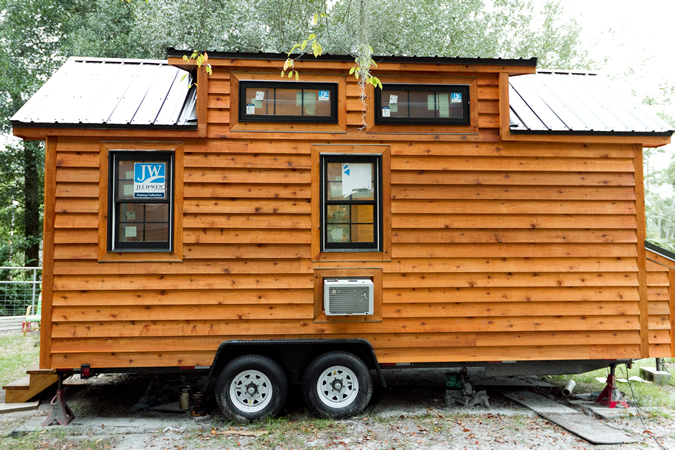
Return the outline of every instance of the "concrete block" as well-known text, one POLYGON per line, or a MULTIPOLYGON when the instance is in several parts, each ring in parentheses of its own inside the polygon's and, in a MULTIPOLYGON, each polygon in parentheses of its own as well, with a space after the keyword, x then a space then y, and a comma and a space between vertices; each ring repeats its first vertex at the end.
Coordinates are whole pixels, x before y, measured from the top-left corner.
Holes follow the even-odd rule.
POLYGON ((671 378, 670 373, 663 371, 659 371, 655 368, 649 367, 640 367, 640 373, 643 378, 648 381, 651 381, 659 385, 662 385, 670 382, 671 378))

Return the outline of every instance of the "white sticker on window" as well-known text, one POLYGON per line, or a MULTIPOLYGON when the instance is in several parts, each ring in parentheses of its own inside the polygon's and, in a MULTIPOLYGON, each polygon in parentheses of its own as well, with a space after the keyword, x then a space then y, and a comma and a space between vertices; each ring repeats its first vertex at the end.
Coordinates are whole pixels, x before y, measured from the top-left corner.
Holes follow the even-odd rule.
POLYGON ((246 105, 246 114, 255 114, 255 105, 251 103, 246 105))
POLYGON ((125 197, 129 197, 133 196, 134 190, 134 186, 131 184, 125 184, 123 187, 123 194, 125 197))
POLYGON ((137 237, 137 228, 134 226, 129 226, 124 228, 125 232, 125 236, 126 238, 130 238, 137 237))
POLYGON ((134 163, 134 177, 133 194, 134 198, 166 198, 166 163, 134 163))
POLYGON ((264 100, 265 91, 257 91, 256 94, 255 100, 261 101, 264 100))
POLYGON ((126 214, 126 219, 127 221, 131 221, 135 220, 135 212, 133 211, 127 211, 126 214))
POLYGON ((128 180, 132 180, 134 175, 134 172, 132 171, 126 171, 125 174, 125 179, 128 180))
POLYGON ((342 193, 343 197, 347 197, 360 190, 372 191, 372 164, 342 163, 342 193))
POLYGON ((390 107, 390 113, 397 113, 398 111, 398 105, 396 104, 390 104, 389 109, 390 107))
POLYGON ((263 107, 263 103, 262 100, 253 100, 254 107, 257 108, 261 108, 263 107))
POLYGON ((332 241, 341 241, 343 238, 343 232, 342 228, 333 228, 331 232, 331 235, 332 241))
POLYGON ((461 103, 462 101, 462 94, 458 92, 458 93, 453 92, 452 94, 451 92, 451 103, 461 103))
POLYGON ((390 117, 390 107, 383 107, 382 110, 382 117, 390 117))
POLYGON ((398 102, 398 95, 390 95, 389 103, 390 105, 397 104, 398 102))

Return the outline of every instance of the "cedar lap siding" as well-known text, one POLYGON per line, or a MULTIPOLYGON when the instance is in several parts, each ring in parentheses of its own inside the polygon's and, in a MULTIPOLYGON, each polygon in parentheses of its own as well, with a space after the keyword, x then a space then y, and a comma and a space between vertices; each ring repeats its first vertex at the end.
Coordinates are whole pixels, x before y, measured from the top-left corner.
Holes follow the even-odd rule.
POLYGON ((232 339, 324 338, 367 338, 381 363, 503 361, 668 357, 674 354, 672 334, 674 263, 664 256, 646 252, 642 148, 669 144, 672 131, 639 118, 640 109, 616 111, 629 101, 583 87, 594 78, 586 74, 535 73, 536 60, 425 58, 382 58, 374 72, 384 84, 467 84, 471 112, 468 124, 374 124, 374 88, 367 89, 367 126, 363 129, 361 92, 350 72, 351 57, 304 57, 296 64, 302 82, 337 83, 336 123, 248 122, 239 121, 239 82, 249 80, 296 82, 278 77, 284 55, 210 54, 213 76, 181 59, 184 52, 172 51, 167 61, 72 59, 13 119, 14 135, 46 141, 43 306, 40 368, 74 369, 88 363, 94 368, 210 366, 220 342, 232 339), (107 220, 109 149, 166 150, 175 156, 173 249, 166 252, 108 252, 107 220), (375 154, 382 162, 382 251, 336 253, 321 250, 319 157, 322 153, 375 154), (373 316, 325 316, 322 305, 322 278, 361 275, 375 282, 373 316), (602 106, 614 121, 604 119, 605 129, 591 126, 602 106), (198 83, 189 90, 182 70, 189 71, 198 83), (74 80, 84 72, 97 82, 74 80))

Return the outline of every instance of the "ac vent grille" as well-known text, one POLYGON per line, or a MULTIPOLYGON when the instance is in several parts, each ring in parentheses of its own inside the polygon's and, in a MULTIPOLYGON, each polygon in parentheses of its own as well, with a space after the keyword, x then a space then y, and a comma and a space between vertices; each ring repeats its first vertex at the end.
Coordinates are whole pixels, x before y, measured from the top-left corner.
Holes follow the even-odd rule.
POLYGON ((345 280, 336 279, 334 280, 324 280, 324 307, 326 315, 373 315, 373 282, 369 279, 343 279, 345 280))

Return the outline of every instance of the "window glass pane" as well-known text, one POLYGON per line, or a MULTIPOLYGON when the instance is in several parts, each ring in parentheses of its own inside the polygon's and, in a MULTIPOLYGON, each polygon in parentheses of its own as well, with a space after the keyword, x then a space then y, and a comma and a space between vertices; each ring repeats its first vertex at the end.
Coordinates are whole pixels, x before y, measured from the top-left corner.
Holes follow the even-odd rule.
POLYGON ((298 89, 276 89, 275 91, 276 115, 287 116, 302 116, 302 90, 298 89))
POLYGON ((360 224, 358 225, 351 225, 351 242, 374 242, 374 225, 366 225, 360 224))
POLYGON ((436 116, 435 111, 436 110, 435 93, 434 92, 414 91, 410 93, 410 117, 419 118, 433 118, 436 116))
POLYGON ((145 222, 161 222, 165 223, 168 222, 169 212, 169 204, 163 203, 165 204, 144 204, 145 222))
POLYGON ((168 223, 145 223, 145 242, 164 242, 168 241, 169 237, 169 228, 168 223))
POLYGON ((342 242, 351 242, 350 235, 350 225, 343 225, 329 224, 327 227, 327 240, 329 243, 342 242))
POLYGON ((350 223, 350 209, 349 205, 328 205, 327 210, 327 223, 350 223))
POLYGON ((374 183, 375 165, 371 163, 356 163, 347 162, 343 163, 327 163, 326 188, 326 195, 328 200, 339 200, 343 199, 356 200, 373 200, 375 195, 374 183))
POLYGON ((410 85, 408 86, 392 86, 391 90, 385 86, 384 91, 376 91, 382 108, 377 111, 377 121, 405 123, 408 118, 413 123, 437 122, 442 123, 468 123, 468 86, 438 86, 420 87, 423 85, 410 85))
POLYGON ((381 94, 382 102, 382 117, 408 117, 409 111, 408 104, 409 102, 408 91, 386 91, 381 94))
POLYGON ((295 83, 291 82, 269 83, 241 82, 241 119, 250 119, 262 121, 293 121, 296 117, 298 121, 321 122, 330 122, 337 119, 335 108, 335 86, 330 85, 326 86, 319 85, 315 88, 309 83, 295 83), (268 87, 259 86, 256 84, 267 85, 268 87))
POLYGON ((307 90, 306 88, 303 92, 304 98, 304 111, 305 115, 326 117, 330 117, 331 113, 331 102, 333 101, 330 97, 330 91, 326 90, 307 90))
POLYGON ((120 221, 118 230, 119 242, 143 242, 144 230, 143 223, 132 223, 124 222, 120 221))
POLYGON ((271 89, 259 87, 260 88, 247 88, 246 91, 245 101, 247 106, 246 111, 247 115, 274 115, 274 107, 273 90, 271 89))
POLYGON ((371 224, 374 223, 374 210, 372 205, 351 205, 351 212, 350 216, 351 220, 351 223, 371 224))

